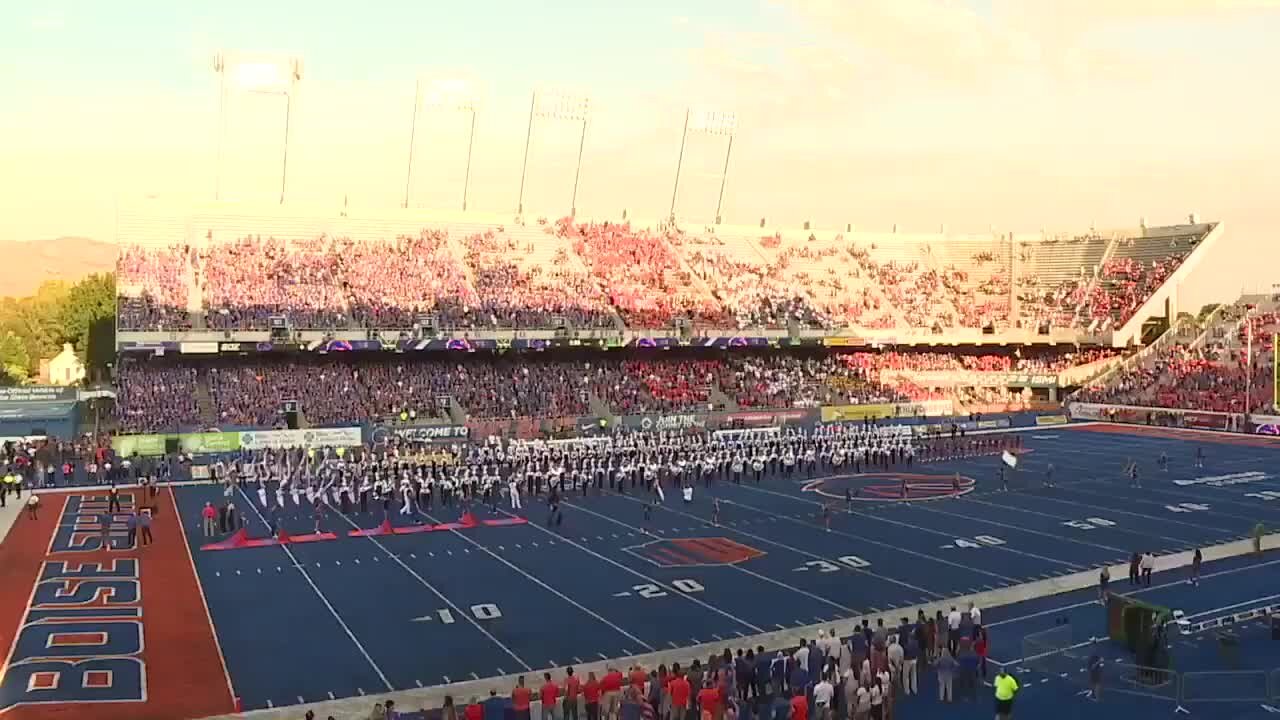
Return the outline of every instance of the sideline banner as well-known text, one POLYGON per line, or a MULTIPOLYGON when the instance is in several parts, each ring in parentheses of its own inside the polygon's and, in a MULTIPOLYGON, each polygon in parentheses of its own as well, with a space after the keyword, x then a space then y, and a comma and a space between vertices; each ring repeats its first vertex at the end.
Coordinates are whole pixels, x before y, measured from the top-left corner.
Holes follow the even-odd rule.
POLYGON ((360 426, 336 428, 321 428, 248 432, 239 434, 239 447, 250 450, 267 449, 341 447, 358 447, 363 443, 360 426))
POLYGON ((892 417, 895 413, 895 406, 888 404, 872 404, 868 405, 856 405, 824 406, 820 408, 821 421, 825 423, 849 421, 858 421, 870 418, 879 418, 892 417))
POLYGON ((141 456, 159 456, 165 454, 165 441, 168 436, 164 435, 124 435, 113 437, 111 441, 113 450, 118 457, 129 457, 135 454, 141 456))
POLYGON ((819 413, 812 409, 782 409, 751 411, 728 413, 718 416, 715 424, 720 427, 733 426, 746 426, 803 425, 811 424, 820 418, 819 413))
POLYGON ((241 448, 239 432, 203 432, 201 433, 180 433, 141 435, 125 435, 112 437, 112 447, 118 457, 141 456, 161 456, 165 454, 167 441, 177 440, 179 452, 190 454, 206 454, 232 452, 241 448))
POLYGON ((419 443, 448 443, 467 440, 471 430, 466 426, 437 425, 432 426, 397 427, 379 426, 372 431, 371 438, 373 444, 386 443, 392 436, 408 442, 419 443))
POLYGON ((625 428, 647 431, 676 431, 689 429, 704 428, 707 424, 707 416, 702 414, 686 413, 682 414, 662 415, 633 415, 621 417, 621 423, 625 428))
POLYGON ((1046 426, 1067 424, 1070 420, 1064 415, 1040 415, 1035 418, 1036 424, 1038 426, 1046 426))

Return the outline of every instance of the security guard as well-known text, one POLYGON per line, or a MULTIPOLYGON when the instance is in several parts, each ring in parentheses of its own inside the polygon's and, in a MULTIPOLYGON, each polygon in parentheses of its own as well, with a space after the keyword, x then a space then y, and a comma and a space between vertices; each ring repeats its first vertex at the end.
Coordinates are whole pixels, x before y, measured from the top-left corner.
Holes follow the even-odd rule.
POLYGON ((997 720, 1011 720, 1014 696, 1019 689, 1019 685, 1013 677, 1007 674, 1003 666, 999 671, 994 680, 995 708, 997 720))

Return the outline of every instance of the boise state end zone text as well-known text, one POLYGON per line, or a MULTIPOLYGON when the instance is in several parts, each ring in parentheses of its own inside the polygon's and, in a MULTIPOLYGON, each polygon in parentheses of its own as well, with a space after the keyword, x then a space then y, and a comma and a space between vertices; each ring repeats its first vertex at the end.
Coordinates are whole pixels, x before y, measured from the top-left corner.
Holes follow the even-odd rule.
MULTIPOLYGON (((98 495, 75 495, 68 497, 20 626, 8 655, 0 685, 0 714, 23 704, 146 702, 146 677, 140 561, 135 558, 104 559, 100 561, 56 560, 59 554, 101 550, 102 534, 101 519, 108 510, 108 498, 98 495)), ((107 538, 113 549, 127 549, 126 516, 132 509, 132 495, 122 498, 122 513, 113 515, 107 538)))

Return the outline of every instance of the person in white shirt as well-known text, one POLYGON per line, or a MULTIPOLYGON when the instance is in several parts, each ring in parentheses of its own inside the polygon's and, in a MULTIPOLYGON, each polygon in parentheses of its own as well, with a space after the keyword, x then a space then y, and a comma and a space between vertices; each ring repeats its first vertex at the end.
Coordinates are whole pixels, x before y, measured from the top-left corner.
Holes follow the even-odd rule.
POLYGON ((831 703, 834 693, 834 688, 824 675, 822 679, 813 689, 813 698, 815 709, 815 720, 828 720, 831 716, 831 703))
POLYGON ((516 476, 512 476, 508 483, 509 498, 512 510, 522 510, 521 500, 520 502, 519 482, 516 476))
POLYGON ((799 647, 793 655, 793 659, 800 668, 808 670, 808 659, 810 651, 806 640, 802 639, 799 647))
POLYGON ((866 720, 869 716, 872 704, 871 689, 866 683, 860 685, 857 689, 854 703, 851 705, 854 709, 854 716, 855 720, 866 720))
POLYGON ((897 683, 901 683, 902 672, 904 659, 904 650, 897 635, 893 635, 891 639, 890 643, 887 649, 887 657, 893 680, 897 683))
POLYGON ((960 628, 962 620, 962 615, 955 606, 952 606, 947 618, 949 631, 948 636, 948 647, 954 657, 958 649, 958 643, 960 635, 960 628))
POLYGON ((981 610, 974 602, 969 602, 969 611, 968 611, 971 622, 974 628, 974 633, 976 637, 977 629, 982 625, 982 617, 981 610))
POLYGON ((1154 570, 1155 562, 1155 558, 1153 553, 1147 552, 1142 557, 1140 562, 1142 583, 1147 587, 1151 587, 1152 579, 1152 574, 1154 570))

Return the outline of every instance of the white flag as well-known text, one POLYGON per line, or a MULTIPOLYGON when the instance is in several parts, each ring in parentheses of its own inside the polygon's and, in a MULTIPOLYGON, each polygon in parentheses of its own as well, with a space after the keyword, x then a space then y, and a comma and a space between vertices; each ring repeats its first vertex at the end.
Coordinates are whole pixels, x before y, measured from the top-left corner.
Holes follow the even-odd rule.
POLYGON ((1017 456, 1006 450, 1003 452, 1002 457, 1003 462, 1011 468, 1017 468, 1017 456))

